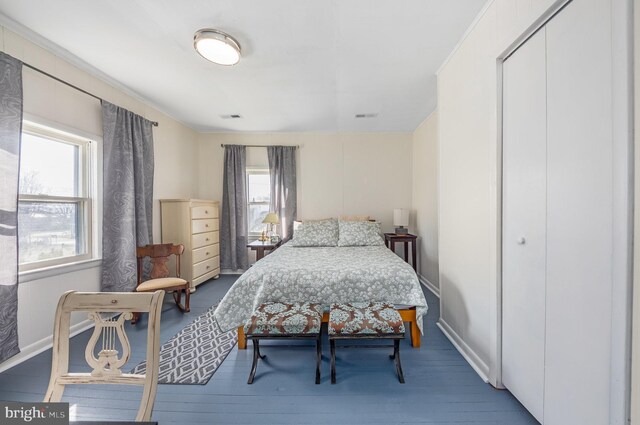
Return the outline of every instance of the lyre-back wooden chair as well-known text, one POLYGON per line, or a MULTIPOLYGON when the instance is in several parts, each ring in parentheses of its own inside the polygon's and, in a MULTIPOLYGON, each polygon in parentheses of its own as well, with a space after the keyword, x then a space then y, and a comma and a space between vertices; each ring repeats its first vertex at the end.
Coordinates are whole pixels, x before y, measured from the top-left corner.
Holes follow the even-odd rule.
MULTIPOLYGON (((160 244, 148 245, 141 247, 137 247, 137 281, 136 292, 151 292, 157 290, 173 291, 173 296, 176 303, 181 311, 186 312, 190 311, 190 283, 180 277, 180 258, 184 251, 184 244, 175 245, 170 243, 168 244, 160 244), (143 281, 143 270, 144 258, 150 258, 152 268, 149 276, 149 280, 143 281), (170 256, 175 256, 175 276, 171 276, 168 264, 170 256), (184 306, 181 302, 183 290, 185 294, 185 299, 184 306)), ((136 322, 139 315, 134 315, 132 323, 136 322)))
POLYGON ((135 421, 150 421, 156 394, 159 370, 160 332, 160 318, 164 291, 159 290, 152 293, 101 293, 68 291, 60 298, 57 308, 54 325, 51 377, 44 402, 60 402, 66 385, 75 384, 103 384, 140 385, 144 387, 141 402, 135 421), (85 350, 85 358, 88 364, 93 370, 89 373, 69 373, 69 352, 70 320, 71 312, 86 311, 95 326, 85 350), (149 312, 146 353, 146 373, 142 375, 123 373, 122 369, 130 358, 131 348, 124 327, 125 322, 131 319, 134 312, 149 312), (99 340, 101 344, 99 352, 95 353, 99 340))

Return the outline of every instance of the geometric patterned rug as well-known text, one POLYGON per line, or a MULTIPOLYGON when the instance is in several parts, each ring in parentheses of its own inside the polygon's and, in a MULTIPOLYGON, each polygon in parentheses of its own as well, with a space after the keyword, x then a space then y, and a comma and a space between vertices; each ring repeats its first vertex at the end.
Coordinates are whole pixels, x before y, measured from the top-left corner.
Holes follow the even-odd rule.
MULTIPOLYGON (((210 379, 235 345, 237 341, 237 331, 220 332, 218 326, 214 323, 213 314, 217 305, 214 305, 161 346, 159 361, 159 384, 206 385, 210 379)), ((142 362, 129 373, 144 374, 146 369, 146 362, 142 362)))

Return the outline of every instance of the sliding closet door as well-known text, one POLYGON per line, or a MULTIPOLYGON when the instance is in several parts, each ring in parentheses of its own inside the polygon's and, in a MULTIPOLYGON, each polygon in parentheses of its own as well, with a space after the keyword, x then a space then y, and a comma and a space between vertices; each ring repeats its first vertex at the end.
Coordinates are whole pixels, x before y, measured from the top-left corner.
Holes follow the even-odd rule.
POLYGON ((503 318, 502 375, 504 384, 540 422, 543 417, 545 319, 545 268, 546 232, 546 100, 545 33, 544 27, 504 62, 503 77, 503 268, 502 284, 503 290, 503 318))
POLYGON ((610 0, 574 0, 547 24, 547 101, 548 113, 547 212, 547 271, 545 405, 544 423, 550 425, 563 424, 600 425, 609 423, 609 383, 611 328, 612 242, 613 235, 612 224, 612 94, 610 0))

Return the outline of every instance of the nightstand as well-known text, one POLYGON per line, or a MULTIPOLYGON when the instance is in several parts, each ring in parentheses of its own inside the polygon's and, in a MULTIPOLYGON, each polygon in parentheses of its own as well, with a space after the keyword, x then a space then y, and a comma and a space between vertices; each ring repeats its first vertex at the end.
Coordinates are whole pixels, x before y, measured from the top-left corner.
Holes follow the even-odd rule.
POLYGON ((412 262, 412 266, 417 273, 416 250, 416 244, 417 236, 412 234, 405 234, 385 233, 385 245, 395 253, 395 246, 396 242, 404 243, 404 259, 408 264, 408 256, 409 252, 408 249, 409 243, 411 244, 412 262))
POLYGON ((256 252, 256 261, 258 261, 265 256, 265 250, 273 251, 279 246, 282 242, 272 243, 268 241, 263 242, 257 240, 248 244, 247 243, 247 247, 256 252))

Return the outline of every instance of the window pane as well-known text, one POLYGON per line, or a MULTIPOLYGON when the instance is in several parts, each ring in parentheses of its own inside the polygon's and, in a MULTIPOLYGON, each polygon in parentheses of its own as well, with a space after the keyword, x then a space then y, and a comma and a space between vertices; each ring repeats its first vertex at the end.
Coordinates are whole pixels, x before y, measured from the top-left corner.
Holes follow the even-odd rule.
POLYGON ((79 155, 80 146, 59 142, 23 132, 21 146, 20 181, 20 193, 32 195, 44 194, 52 196, 83 196, 78 177, 82 171, 80 167, 79 155))
POLYGON ((20 201, 18 214, 19 260, 21 264, 64 257, 73 256, 86 253, 83 242, 81 226, 83 222, 81 203, 61 203, 27 202, 20 201))
POLYGON ((262 222, 269 211, 269 205, 265 204, 249 204, 249 212, 248 216, 249 230, 250 233, 260 233, 266 230, 267 225, 262 223, 262 222))
POLYGON ((270 178, 269 174, 249 174, 248 179, 248 194, 249 202, 270 202, 270 178))

